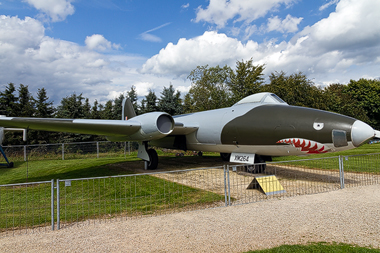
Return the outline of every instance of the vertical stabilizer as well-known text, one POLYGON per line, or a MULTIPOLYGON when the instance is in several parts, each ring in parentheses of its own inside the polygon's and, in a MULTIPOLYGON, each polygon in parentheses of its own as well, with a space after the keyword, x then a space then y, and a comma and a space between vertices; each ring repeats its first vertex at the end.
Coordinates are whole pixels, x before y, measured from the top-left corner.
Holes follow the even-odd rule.
POLYGON ((136 116, 136 114, 134 110, 133 105, 130 98, 128 97, 129 98, 124 98, 122 104, 122 120, 127 120, 132 118, 136 116))

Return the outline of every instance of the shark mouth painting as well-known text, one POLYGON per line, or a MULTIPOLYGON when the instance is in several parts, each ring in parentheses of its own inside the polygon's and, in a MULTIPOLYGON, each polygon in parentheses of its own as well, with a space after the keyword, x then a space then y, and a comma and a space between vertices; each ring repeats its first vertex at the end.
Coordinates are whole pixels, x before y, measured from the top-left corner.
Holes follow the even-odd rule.
POLYGON ((301 148, 301 152, 305 152, 308 154, 317 154, 324 153, 328 152, 329 148, 325 145, 315 141, 299 138, 289 138, 285 139, 282 139, 276 142, 279 143, 289 144, 297 148, 301 148))

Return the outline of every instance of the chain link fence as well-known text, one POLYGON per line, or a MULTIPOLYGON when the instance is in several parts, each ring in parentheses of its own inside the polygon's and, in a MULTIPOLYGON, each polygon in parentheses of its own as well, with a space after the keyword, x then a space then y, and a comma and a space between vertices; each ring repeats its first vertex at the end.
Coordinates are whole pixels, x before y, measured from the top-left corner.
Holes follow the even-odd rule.
POLYGON ((46 159, 55 160, 60 159, 64 160, 73 159, 99 158, 124 156, 128 155, 137 150, 138 144, 134 142, 119 142, 100 141, 96 142, 65 143, 51 144, 26 145, 4 146, 2 147, 9 160, 14 162, 23 161, 48 160, 46 159))
POLYGON ((59 180, 29 184, 7 185, 0 185, 0 235, 22 233, 32 230, 43 229, 49 229, 51 223, 52 228, 63 228, 74 224, 81 225, 118 220, 125 220, 148 216, 162 215, 170 213, 251 203, 273 198, 282 198, 307 194, 314 194, 336 190, 347 187, 376 184, 380 184, 380 154, 371 154, 367 155, 345 156, 277 162, 273 162, 251 166, 241 165, 229 165, 218 167, 198 169, 159 172, 118 176, 59 180), (253 174, 257 169, 262 173, 253 174))

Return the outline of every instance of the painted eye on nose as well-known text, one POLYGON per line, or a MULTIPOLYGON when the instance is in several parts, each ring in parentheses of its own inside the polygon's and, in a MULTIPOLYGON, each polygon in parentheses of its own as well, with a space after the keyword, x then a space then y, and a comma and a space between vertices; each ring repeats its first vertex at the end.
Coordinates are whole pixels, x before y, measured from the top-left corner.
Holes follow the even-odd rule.
POLYGON ((324 123, 320 123, 316 122, 313 124, 313 128, 316 130, 320 130, 323 129, 324 125, 324 123))

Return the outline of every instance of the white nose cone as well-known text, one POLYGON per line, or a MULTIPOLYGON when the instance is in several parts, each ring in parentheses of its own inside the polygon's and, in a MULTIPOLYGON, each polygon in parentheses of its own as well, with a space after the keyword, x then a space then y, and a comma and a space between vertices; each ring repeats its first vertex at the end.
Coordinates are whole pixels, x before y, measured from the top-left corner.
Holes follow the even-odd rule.
POLYGON ((375 131, 372 127, 365 123, 359 120, 356 120, 352 126, 351 134, 351 138, 354 146, 357 147, 359 146, 366 141, 374 137, 375 135, 375 131))

